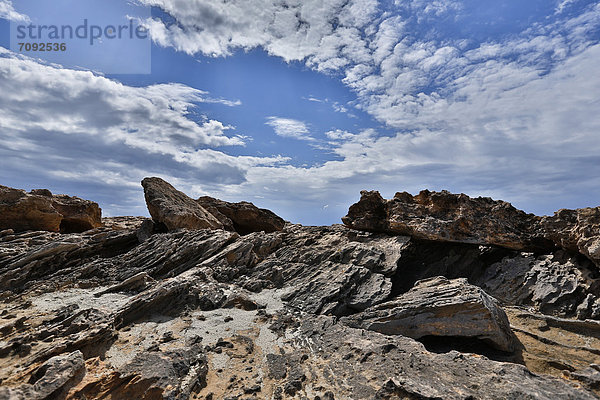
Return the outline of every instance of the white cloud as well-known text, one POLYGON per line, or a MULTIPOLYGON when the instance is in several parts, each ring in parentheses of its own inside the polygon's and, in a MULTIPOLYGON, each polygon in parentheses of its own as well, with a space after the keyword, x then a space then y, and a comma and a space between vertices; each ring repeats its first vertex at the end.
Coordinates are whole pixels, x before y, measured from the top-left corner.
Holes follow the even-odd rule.
POLYGON ((1 175, 5 181, 25 177, 39 181, 41 186, 48 180, 78 181, 85 185, 110 186, 114 197, 114 189, 131 190, 132 186, 138 187, 139 180, 146 175, 177 176, 176 182, 193 178, 197 182, 208 182, 212 184, 237 183, 244 181, 247 169, 257 166, 275 165, 286 162, 287 158, 278 155, 271 157, 231 156, 223 152, 223 148, 244 145, 243 136, 233 134, 234 128, 219 121, 200 116, 195 122, 189 112, 203 102, 223 102, 226 107, 229 101, 211 99, 206 92, 179 84, 163 84, 144 87, 131 87, 89 72, 66 69, 51 65, 45 65, 3 49, 0 53, 0 137, 0 156, 4 161, 1 175))
MULTIPOLYGON (((398 2, 416 14, 412 18, 378 12, 376 0, 314 0, 283 3, 268 0, 216 2, 208 0, 142 0, 147 4, 160 6, 179 22, 168 26, 158 20, 149 21, 155 42, 192 54, 229 55, 236 49, 262 48, 286 60, 303 60, 315 70, 342 73, 344 83, 358 94, 357 105, 398 133, 383 137, 373 130, 354 132, 333 129, 325 134, 335 159, 303 169, 288 164, 284 156, 263 157, 231 156, 213 147, 243 144, 226 123, 207 120, 192 122, 187 111, 200 101, 207 101, 207 94, 182 85, 161 85, 135 89, 91 74, 43 66, 27 60, 17 62, 18 79, 1 76, 0 87, 7 95, 0 104, 3 156, 21 153, 20 159, 62 175, 70 173, 111 182, 136 182, 141 174, 160 174, 190 193, 207 193, 230 200, 261 199, 259 205, 272 208, 288 219, 312 224, 323 220, 310 220, 311 211, 329 203, 326 212, 332 222, 344 214, 348 203, 356 200, 360 189, 378 189, 390 197, 396 190, 445 189, 512 200, 525 209, 552 211, 559 204, 566 207, 583 206, 582 200, 600 196, 600 178, 596 172, 600 161, 599 74, 600 48, 592 34, 600 28, 600 4, 591 4, 586 10, 548 25, 537 24, 520 33, 479 43, 460 38, 441 38, 429 31, 421 37, 408 28, 425 20, 464 12, 460 2, 398 2), (65 137, 93 141, 90 161, 69 169, 70 156, 51 141, 62 137, 60 145, 69 147, 65 137)), ((279 135, 316 143, 305 121, 270 116, 266 123, 279 135)))
POLYGON ((316 140, 310 135, 310 131, 305 123, 301 121, 293 119, 288 118, 274 117, 273 116, 267 118, 266 124, 272 127, 277 135, 281 137, 291 138, 301 140, 312 141, 316 140))
POLYGON ((30 20, 28 16, 17 12, 13 6, 12 1, 8 0, 0 0, 0 18, 12 21, 19 22, 29 22, 30 20))

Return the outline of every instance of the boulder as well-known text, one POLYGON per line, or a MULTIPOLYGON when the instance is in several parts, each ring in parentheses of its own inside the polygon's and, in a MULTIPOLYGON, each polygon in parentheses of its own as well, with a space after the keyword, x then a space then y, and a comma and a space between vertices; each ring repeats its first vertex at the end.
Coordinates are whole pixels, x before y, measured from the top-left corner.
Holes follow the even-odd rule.
POLYGON ((167 182, 157 177, 145 178, 142 182, 147 206, 150 214, 155 222, 163 225, 170 231, 178 229, 223 229, 224 225, 208 211, 195 201, 183 193, 177 190, 167 182))
POLYGON ((82 232, 102 226, 101 211, 97 203, 79 198, 65 195, 53 195, 48 189, 36 189, 28 193, 23 190, 0 186, 0 230, 11 229, 17 232, 31 230, 67 233, 82 232))
POLYGON ((286 222, 270 210, 258 208, 253 204, 249 202, 245 202, 231 203, 206 196, 198 198, 197 202, 215 216, 229 230, 234 230, 242 235, 257 232, 263 231, 268 233, 282 230, 286 222))
POLYGON ((495 299, 488 295, 478 287, 468 284, 466 279, 449 280, 443 277, 437 277, 418 282, 410 291, 390 301, 371 307, 363 312, 343 319, 351 326, 390 335, 402 335, 417 339, 430 336, 471 338, 481 340, 502 351, 511 352, 519 348, 519 342, 510 329, 508 318, 495 299))

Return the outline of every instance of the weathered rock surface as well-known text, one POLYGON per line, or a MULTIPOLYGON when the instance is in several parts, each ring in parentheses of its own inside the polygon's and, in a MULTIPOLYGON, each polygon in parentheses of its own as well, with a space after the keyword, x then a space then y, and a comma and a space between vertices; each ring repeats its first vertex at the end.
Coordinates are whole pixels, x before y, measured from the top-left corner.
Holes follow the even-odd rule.
POLYGON ((597 316, 598 270, 593 263, 569 250, 541 250, 535 254, 486 245, 425 240, 402 235, 361 231, 342 226, 306 227, 287 223, 280 229, 243 232, 226 214, 236 232, 216 228, 167 230, 157 221, 134 217, 105 218, 105 226, 81 233, 0 231, 0 398, 107 399, 311 399, 594 399, 600 394, 597 375, 600 359, 600 323, 597 316))
POLYGON ((197 202, 204 208, 210 212, 223 224, 226 229, 235 231, 243 235, 249 233, 262 231, 267 232, 279 231, 283 229, 285 221, 269 210, 257 208, 254 204, 247 202, 230 203, 217 199, 206 196, 198 198, 197 202))
POLYGON ((556 316, 600 319, 600 285, 599 274, 593 264, 579 256, 575 256, 564 251, 558 251, 551 254, 536 256, 531 253, 523 253, 510 257, 506 257, 488 267, 483 275, 473 281, 488 293, 507 304, 516 305, 533 306, 543 313, 556 316))
POLYGON ((410 291, 390 301, 382 303, 345 319, 350 325, 390 335, 402 335, 417 339, 429 336, 471 338, 486 341, 499 350, 513 353, 520 344, 510 329, 508 318, 495 299, 476 286, 469 285, 465 279, 448 280, 442 276, 418 282, 410 291))
POLYGON ((396 194, 392 200, 384 200, 378 192, 361 192, 361 200, 350 207, 348 215, 342 219, 345 225, 354 229, 410 236, 419 239, 446 242, 454 242, 497 246, 520 251, 551 251, 555 245, 567 250, 579 252, 600 266, 600 207, 574 210, 560 210, 553 216, 539 217, 516 209, 509 203, 488 198, 472 198, 463 194, 453 194, 446 191, 432 192, 425 190, 414 196, 405 192, 396 194))
POLYGON ((47 189, 36 189, 28 193, 23 190, 0 186, 0 230, 11 229, 16 232, 31 230, 68 233, 81 232, 102 226, 101 211, 97 203, 75 197, 63 195, 54 195, 47 189))
POLYGON ((587 257, 600 267, 600 207, 586 208, 574 210, 568 210, 564 209, 557 212, 552 216, 543 217, 540 222, 538 230, 542 232, 545 237, 564 249, 575 252, 579 252, 587 257))
POLYGON ((168 230, 185 229, 223 229, 223 224, 203 207, 183 193, 177 190, 167 182, 159 178, 154 177, 152 178, 145 178, 142 182, 147 206, 150 214, 156 223, 164 225, 168 230))

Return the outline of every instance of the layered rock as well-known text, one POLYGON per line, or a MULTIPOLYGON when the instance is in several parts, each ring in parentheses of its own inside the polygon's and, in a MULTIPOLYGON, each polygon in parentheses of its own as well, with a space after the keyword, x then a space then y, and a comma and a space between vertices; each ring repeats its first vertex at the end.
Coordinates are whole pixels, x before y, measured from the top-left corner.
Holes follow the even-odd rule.
POLYGON ((159 178, 154 177, 152 178, 145 178, 142 182, 146 203, 150 214, 155 222, 164 226, 167 230, 186 229, 224 229, 223 224, 209 212, 196 202, 183 193, 177 190, 167 182, 159 178))
POLYGON ((425 190, 414 196, 405 192, 396 194, 392 200, 384 200, 379 193, 363 191, 359 202, 351 206, 347 216, 342 219, 345 225, 354 229, 392 234, 405 235, 424 240, 498 246, 519 251, 547 252, 558 246, 571 251, 578 251, 600 266, 600 207, 575 210, 562 210, 549 217, 539 217, 516 209, 509 203, 481 197, 473 198, 463 194, 453 194, 446 191, 434 192, 425 190))
POLYGON ((267 232, 273 232, 282 230, 286 222, 270 210, 257 208, 254 204, 247 202, 230 203, 217 199, 206 196, 197 199, 198 203, 214 215, 224 226, 241 234, 245 234, 262 231, 267 232))
POLYGON ((47 189, 36 189, 28 193, 23 190, 0 186, 0 230, 11 229, 17 232, 32 230, 68 233, 81 232, 102 226, 101 211, 97 203, 75 197, 63 195, 54 195, 47 189))
POLYGON ((496 300, 477 287, 467 283, 466 279, 449 280, 441 276, 418 282, 410 291, 390 301, 379 304, 351 317, 345 319, 352 326, 391 335, 402 335, 418 339, 429 336, 470 338, 486 341, 499 350, 511 352, 519 348, 519 343, 510 329, 508 319, 496 300))
MULTIPOLYGON (((164 229, 160 221, 129 217, 108 218, 106 226, 82 233, 22 232, 0 230, 0 398, 80 398, 199 399, 457 399, 535 398, 540 399, 594 399, 600 392, 597 373, 600 362, 600 322, 563 317, 598 318, 596 295, 600 282, 596 267, 582 256, 565 251, 547 250, 526 236, 541 253, 535 254, 486 245, 428 240, 394 234, 360 231, 341 226, 314 227, 286 224, 281 230, 246 232, 212 202, 206 213, 219 212, 223 229, 164 229)), ((190 203, 160 181, 154 183, 166 190, 162 206, 190 203)), ((593 238, 594 227, 572 234, 593 238)), ((556 236, 567 229, 558 226, 556 236)), ((565 239, 565 247, 577 242, 565 239)))

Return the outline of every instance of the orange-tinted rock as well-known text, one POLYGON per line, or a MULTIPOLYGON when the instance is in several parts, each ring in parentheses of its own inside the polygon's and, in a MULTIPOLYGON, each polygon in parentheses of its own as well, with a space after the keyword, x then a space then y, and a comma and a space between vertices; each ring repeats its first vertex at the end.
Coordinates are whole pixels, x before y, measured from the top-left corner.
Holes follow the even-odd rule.
POLYGON ((81 232, 102 226, 101 211, 97 203, 75 197, 64 195, 53 195, 48 189, 36 189, 28 193, 23 190, 0 186, 0 230, 7 229, 12 229, 17 232, 29 230, 33 230, 68 233, 81 232))

